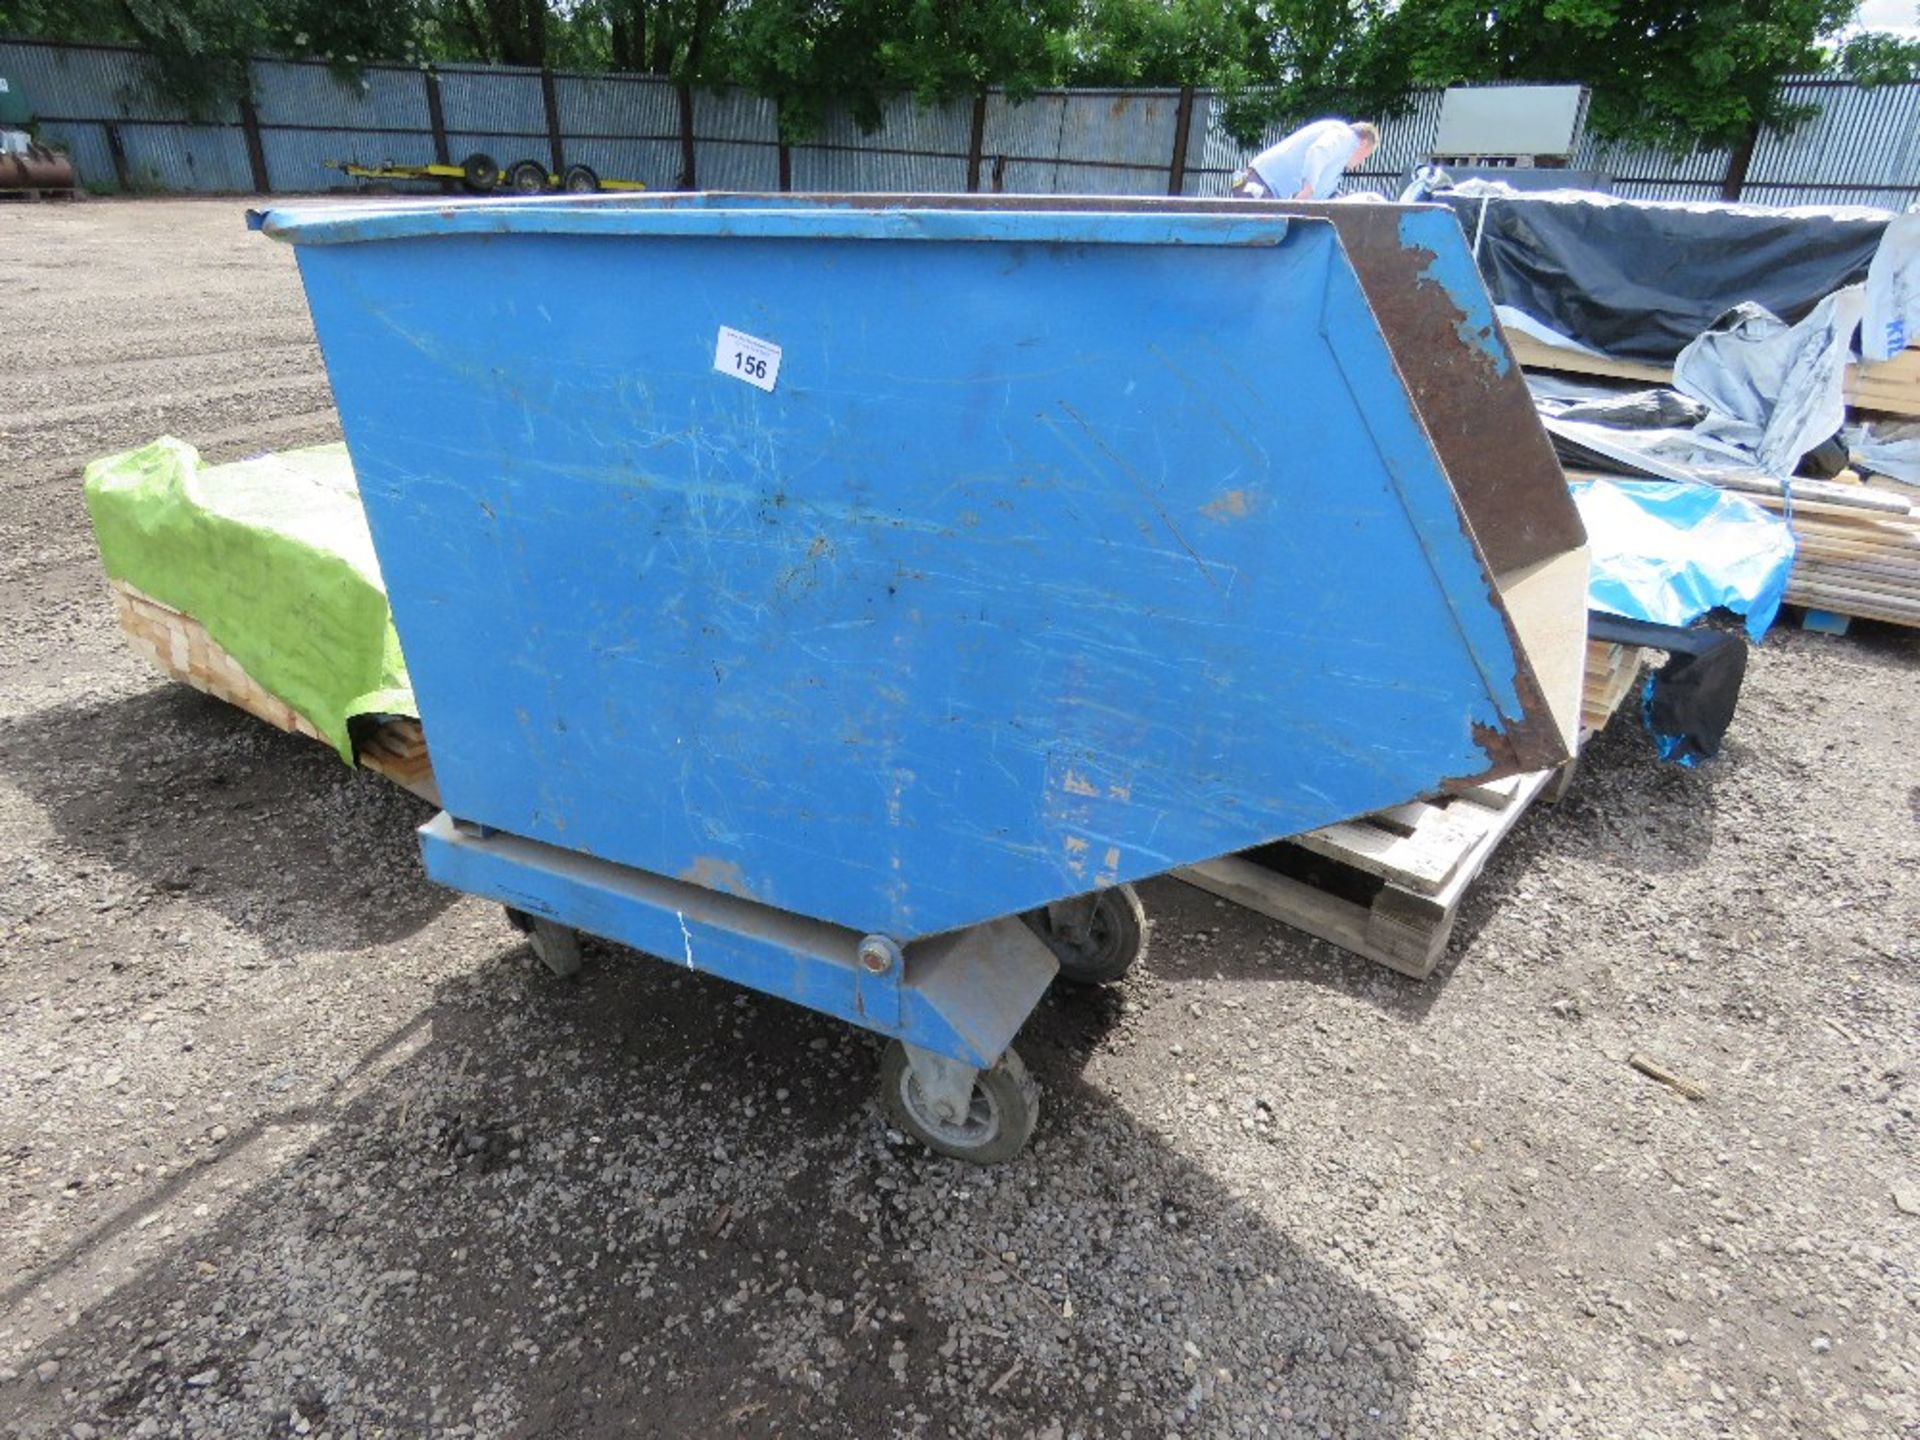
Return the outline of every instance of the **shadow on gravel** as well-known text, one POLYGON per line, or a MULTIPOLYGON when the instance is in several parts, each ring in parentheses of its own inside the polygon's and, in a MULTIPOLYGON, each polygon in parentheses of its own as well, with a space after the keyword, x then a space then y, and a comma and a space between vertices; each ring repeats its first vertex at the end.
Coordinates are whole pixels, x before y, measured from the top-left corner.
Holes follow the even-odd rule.
POLYGON ((356 950, 397 940, 417 931, 453 901, 448 893, 420 884, 414 829, 431 812, 423 803, 370 774, 349 770, 324 745, 282 732, 182 684, 166 684, 124 699, 44 711, 0 725, 0 772, 46 812, 63 843, 134 877, 155 892, 193 899, 260 937, 270 955, 282 957, 318 950, 356 950))
POLYGON ((12 1314, 46 1337, 16 1382, 0 1387, 0 1429, 25 1436, 66 1435, 77 1421, 103 1435, 456 1434, 525 1437, 860 1435, 1116 1436, 1190 1434, 1403 1436, 1419 1339, 1382 1299, 1356 1287, 1078 1076, 1112 1013, 1063 993, 1041 1006, 1020 1045, 1047 1092, 1041 1134, 1019 1163, 987 1172, 936 1159, 884 1130, 874 1099, 878 1047, 873 1038, 780 1002, 598 946, 578 983, 554 982, 517 946, 444 988, 404 1042, 344 1090, 236 1132, 222 1161, 237 1182, 189 1184, 148 1221, 152 1248, 101 1305, 59 1321, 37 1295, 12 1314), (305 1124, 310 1138, 247 1185, 245 1156, 261 1137, 305 1124), (60 1359, 57 1382, 38 1383, 31 1367, 45 1355, 60 1359))

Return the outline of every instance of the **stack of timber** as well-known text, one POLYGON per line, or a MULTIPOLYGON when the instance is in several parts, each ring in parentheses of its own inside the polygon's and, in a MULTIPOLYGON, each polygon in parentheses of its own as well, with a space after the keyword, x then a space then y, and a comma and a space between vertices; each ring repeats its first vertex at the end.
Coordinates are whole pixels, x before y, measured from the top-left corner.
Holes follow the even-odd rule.
POLYGON ((1645 648, 1589 639, 1587 648, 1581 710, 1581 741, 1603 729, 1634 691, 1647 663, 1649 653, 1645 648))
MULTIPOLYGON (((1178 879, 1414 978, 1428 977, 1445 952, 1467 891, 1505 837, 1557 777, 1550 771, 1512 777, 1387 810, 1175 872, 1178 879)), ((1602 729, 1633 692, 1651 653, 1642 648, 1589 640, 1581 722, 1582 741, 1602 729)))
POLYGON ((1797 481, 1792 484, 1790 501, 1775 486, 1772 494, 1754 493, 1749 498, 1788 518, 1799 546, 1785 598, 1788 602, 1832 614, 1920 627, 1920 513, 1905 496, 1868 486, 1797 481))
MULTIPOLYGON (((193 618, 120 581, 111 581, 119 622, 135 649, 168 675, 243 710, 280 729, 332 745, 325 735, 282 699, 264 689, 193 618)), ((408 717, 383 717, 371 722, 356 746, 356 762, 438 805, 439 797, 420 722, 408 717)))
MULTIPOLYGON (((1920 417, 1920 348, 1908 348, 1885 362, 1874 364, 1859 362, 1848 365, 1844 385, 1848 407, 1872 414, 1910 418, 1920 417)), ((1672 387, 1673 367, 1591 354, 1545 343, 1515 330, 1506 334, 1515 359, 1524 369, 1623 381, 1643 386, 1672 387)))

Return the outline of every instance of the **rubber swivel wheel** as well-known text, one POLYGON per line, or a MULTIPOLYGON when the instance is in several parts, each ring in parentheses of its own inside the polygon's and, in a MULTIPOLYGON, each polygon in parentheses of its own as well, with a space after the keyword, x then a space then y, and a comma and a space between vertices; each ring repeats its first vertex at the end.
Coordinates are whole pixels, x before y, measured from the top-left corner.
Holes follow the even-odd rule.
POLYGON ((500 178, 498 166, 491 157, 482 152, 474 152, 462 162, 462 182, 467 189, 475 193, 487 193, 495 188, 500 178))
POLYGON ((549 971, 561 978, 569 978, 577 974, 582 966, 582 953, 578 932, 552 921, 530 915, 511 907, 505 907, 506 918, 511 926, 527 936, 535 955, 549 971))
POLYGON ((562 178, 562 189, 569 193, 594 193, 599 191, 601 187, 598 175, 592 168, 582 164, 576 164, 567 168, 562 178))
POLYGON ((1079 938, 1054 927, 1044 909, 1029 913, 1028 923, 1055 954, 1062 978, 1077 984, 1095 985, 1116 982, 1145 955, 1148 945, 1148 928, 1144 907, 1131 884, 1099 891, 1093 898, 1093 911, 1086 935, 1079 938))
POLYGON ((506 183, 508 188, 516 194, 530 195, 544 193, 548 184, 548 173, 544 165, 532 160, 522 160, 512 165, 506 173, 506 183))
POLYGON ((1039 1090, 1015 1052, 1009 1048, 993 1068, 977 1074, 967 1114, 954 1120, 935 1113, 912 1069, 904 1046, 897 1039, 888 1045, 881 1064, 882 1100, 893 1122, 930 1149, 949 1157, 980 1165, 1000 1164, 1014 1158, 1025 1148, 1035 1129, 1039 1111, 1039 1090))

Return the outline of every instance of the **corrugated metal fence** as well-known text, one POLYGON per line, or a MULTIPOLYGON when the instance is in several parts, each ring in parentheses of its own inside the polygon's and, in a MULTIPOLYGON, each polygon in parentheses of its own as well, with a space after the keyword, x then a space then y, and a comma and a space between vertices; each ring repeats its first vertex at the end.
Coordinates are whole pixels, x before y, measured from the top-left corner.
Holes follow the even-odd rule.
MULTIPOLYGON (((327 161, 422 163, 485 152, 504 167, 525 157, 670 188, 684 182, 711 189, 1219 195, 1249 153, 1223 132, 1218 97, 1198 90, 1047 91, 1017 105, 1001 94, 930 108, 896 96, 871 134, 838 114, 808 144, 782 145, 771 103, 740 90, 685 91, 658 77, 446 64, 430 68, 370 67, 357 82, 343 82, 320 62, 254 61, 250 101, 219 114, 192 120, 157 98, 149 60, 132 49, 0 40, 0 71, 24 91, 48 138, 69 148, 91 188, 171 192, 310 192, 354 185, 327 161)), ((1614 175, 1616 193, 1643 198, 1716 199, 1729 187, 1741 199, 1773 204, 1858 203, 1901 209, 1920 203, 1920 83, 1865 90, 1843 81, 1805 77, 1787 83, 1790 97, 1819 106, 1819 116, 1786 136, 1764 132, 1747 155, 1708 151, 1684 158, 1589 141, 1574 163, 1614 175)), ((1348 187, 1390 194, 1435 143, 1441 96, 1420 92, 1407 115, 1382 125, 1383 144, 1348 187)))

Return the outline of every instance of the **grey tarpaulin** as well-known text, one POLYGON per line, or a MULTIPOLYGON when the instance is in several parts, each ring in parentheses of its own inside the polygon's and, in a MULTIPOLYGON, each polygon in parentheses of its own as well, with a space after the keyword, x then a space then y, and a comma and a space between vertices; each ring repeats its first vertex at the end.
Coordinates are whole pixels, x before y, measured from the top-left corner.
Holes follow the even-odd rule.
POLYGON ((1519 193, 1499 184, 1469 181, 1434 197, 1455 209, 1495 302, 1520 310, 1583 347, 1621 358, 1669 364, 1688 343, 1734 306, 1753 301, 1792 324, 1836 290, 1872 281, 1870 354, 1920 329, 1920 218, 1863 207, 1802 207, 1787 209, 1719 203, 1635 201, 1577 191, 1519 193))
POLYGON ((1845 373, 1864 307, 1864 286, 1850 286, 1823 299, 1805 318, 1791 326, 1756 304, 1738 307, 1681 351, 1674 368, 1675 389, 1706 405, 1711 413, 1694 428, 1697 436, 1751 451, 1763 472, 1778 476, 1793 475, 1801 457, 1840 431, 1846 416, 1845 373))
POLYGON ((1864 304, 1864 288, 1854 285, 1826 298, 1796 325, 1790 326, 1757 305, 1739 306, 1684 349, 1675 365, 1675 389, 1620 395, 1545 375, 1528 376, 1541 418, 1563 454, 1577 462, 1680 480, 1719 470, 1758 471, 1780 477, 1793 475, 1804 457, 1839 432, 1845 419, 1845 373, 1864 304))
POLYGON ((1865 471, 1890 477, 1909 485, 1920 485, 1920 422, 1908 421, 1876 422, 1847 427, 1843 434, 1857 466, 1865 471))

